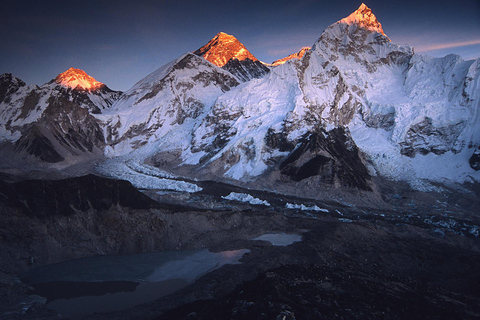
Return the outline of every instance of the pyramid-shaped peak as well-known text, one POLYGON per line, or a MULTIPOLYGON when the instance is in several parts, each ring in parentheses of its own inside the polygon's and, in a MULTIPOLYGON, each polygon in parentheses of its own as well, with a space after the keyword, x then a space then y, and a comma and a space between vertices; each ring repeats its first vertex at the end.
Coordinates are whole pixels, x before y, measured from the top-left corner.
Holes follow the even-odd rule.
POLYGON ((350 25, 355 24, 375 32, 381 33, 382 35, 387 36, 384 32, 381 24, 368 6, 362 3, 359 8, 347 17, 339 21, 341 23, 345 23, 350 25))
POLYGON ((240 41, 233 36, 223 32, 220 32, 212 39, 205 45, 200 48, 194 52, 196 55, 201 56, 212 63, 220 67, 223 67, 229 61, 234 58, 241 61, 247 59, 254 61, 258 60, 250 53, 240 41))
POLYGON ((84 71, 80 69, 73 68, 69 68, 69 69, 62 73, 58 75, 55 79, 56 82, 62 86, 78 90, 93 91, 105 86, 104 84, 96 80, 90 76, 84 71))

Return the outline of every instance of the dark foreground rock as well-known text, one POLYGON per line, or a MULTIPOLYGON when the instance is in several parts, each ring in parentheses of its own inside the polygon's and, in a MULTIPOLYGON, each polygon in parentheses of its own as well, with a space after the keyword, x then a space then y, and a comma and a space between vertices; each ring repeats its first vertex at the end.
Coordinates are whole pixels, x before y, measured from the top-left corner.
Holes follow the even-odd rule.
MULTIPOLYGON (((211 201, 215 204, 194 206, 186 200, 161 204, 153 201, 137 191, 129 183, 89 176, 62 181, 27 181, 0 185, 0 318, 5 319, 64 319, 45 307, 45 298, 33 295, 34 291, 16 279, 21 273, 42 265, 96 255, 125 254, 155 251, 208 248, 212 251, 248 249, 240 264, 225 266, 205 275, 192 284, 159 300, 138 306, 126 311, 82 316, 78 319, 363 319, 474 319, 480 317, 480 243, 477 233, 470 231, 479 227, 478 214, 473 207, 465 206, 465 213, 448 211, 461 203, 449 198, 444 207, 433 207, 427 212, 429 201, 421 207, 409 205, 410 211, 391 211, 315 202, 327 211, 307 211, 285 208, 284 196, 269 195, 270 207, 233 203, 208 194, 215 186, 205 187, 203 192, 190 197, 190 201, 211 201), (252 239, 264 233, 301 233, 303 240, 284 247, 252 239)), ((397 201, 408 201, 400 197, 397 201)))
POLYGON ((57 215, 71 215, 77 212, 85 212, 89 210, 106 210, 115 205, 122 207, 127 207, 133 209, 149 209, 160 205, 136 190, 129 182, 103 178, 93 175, 88 175, 82 177, 57 180, 30 180, 13 183, 7 183, 0 181, 0 202, 4 203, 9 207, 35 217, 51 217, 57 215))
MULTIPOLYGON (((207 300, 196 301, 171 310, 159 317, 151 317, 158 320, 171 319, 474 319, 480 317, 480 275, 474 270, 480 266, 480 255, 478 251, 465 248, 470 241, 454 236, 438 239, 415 227, 361 224, 338 224, 334 222, 323 221, 318 223, 310 223, 311 231, 305 234, 303 242, 294 244, 286 248, 263 248, 256 264, 266 268, 253 279, 239 285, 229 294, 207 300), (280 266, 273 269, 266 266, 280 266)), ((242 278, 242 274, 250 271, 239 267, 231 276, 242 278)), ((243 261, 249 266, 258 249, 243 261)))
POLYGON ((374 271, 366 272, 314 265, 288 265, 259 274, 257 278, 237 287, 234 292, 221 299, 195 302, 168 312, 158 319, 311 319, 461 319, 476 318, 480 315, 479 300, 468 295, 455 293, 441 288, 432 289, 417 281, 400 278, 394 275, 387 277, 374 271))

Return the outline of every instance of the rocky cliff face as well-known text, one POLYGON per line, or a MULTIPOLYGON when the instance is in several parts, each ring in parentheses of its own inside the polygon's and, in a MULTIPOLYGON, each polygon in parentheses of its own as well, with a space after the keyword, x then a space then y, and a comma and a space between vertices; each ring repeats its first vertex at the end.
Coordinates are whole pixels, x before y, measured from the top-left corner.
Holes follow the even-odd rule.
POLYGON ((77 104, 64 98, 51 98, 48 102, 48 106, 43 113, 42 117, 33 123, 24 126, 21 130, 21 136, 15 143, 15 149, 21 153, 19 154, 32 155, 39 158, 44 161, 54 163, 66 160, 70 163, 76 163, 84 155, 102 155, 105 145, 103 132, 97 119, 92 116, 86 109, 81 107, 77 104))

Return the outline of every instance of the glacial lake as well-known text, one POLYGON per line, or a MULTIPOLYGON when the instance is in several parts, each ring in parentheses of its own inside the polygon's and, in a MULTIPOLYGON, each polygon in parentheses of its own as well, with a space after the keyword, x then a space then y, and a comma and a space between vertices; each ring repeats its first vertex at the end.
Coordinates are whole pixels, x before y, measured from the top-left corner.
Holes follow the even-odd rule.
POLYGON ((277 246, 287 246, 293 244, 293 243, 302 241, 302 236, 298 234, 276 233, 267 233, 252 239, 253 241, 257 240, 270 242, 272 245, 277 246))
POLYGON ((34 293, 47 299, 47 307, 66 317, 90 314, 100 312, 109 312, 125 310, 141 304, 153 301, 178 290, 192 283, 200 277, 227 264, 238 264, 243 255, 250 251, 246 249, 218 252, 211 252, 207 249, 200 250, 161 252, 119 256, 101 256, 68 261, 34 269, 20 276, 22 281, 30 285, 35 289, 34 293))

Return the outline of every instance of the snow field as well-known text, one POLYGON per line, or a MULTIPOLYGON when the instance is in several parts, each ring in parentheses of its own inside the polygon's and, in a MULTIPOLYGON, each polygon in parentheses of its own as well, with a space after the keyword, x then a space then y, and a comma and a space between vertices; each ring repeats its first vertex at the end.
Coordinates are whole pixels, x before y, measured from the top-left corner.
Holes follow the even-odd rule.
POLYGON ((230 194, 226 196, 222 196, 223 199, 236 201, 249 203, 253 205, 261 205, 270 206, 270 204, 268 201, 259 199, 252 196, 248 194, 231 192, 230 194))
POLYGON ((328 213, 329 211, 329 210, 322 208, 321 208, 316 205, 310 206, 306 206, 303 204, 299 204, 301 205, 288 203, 285 206, 286 209, 299 209, 303 211, 316 211, 328 213))

